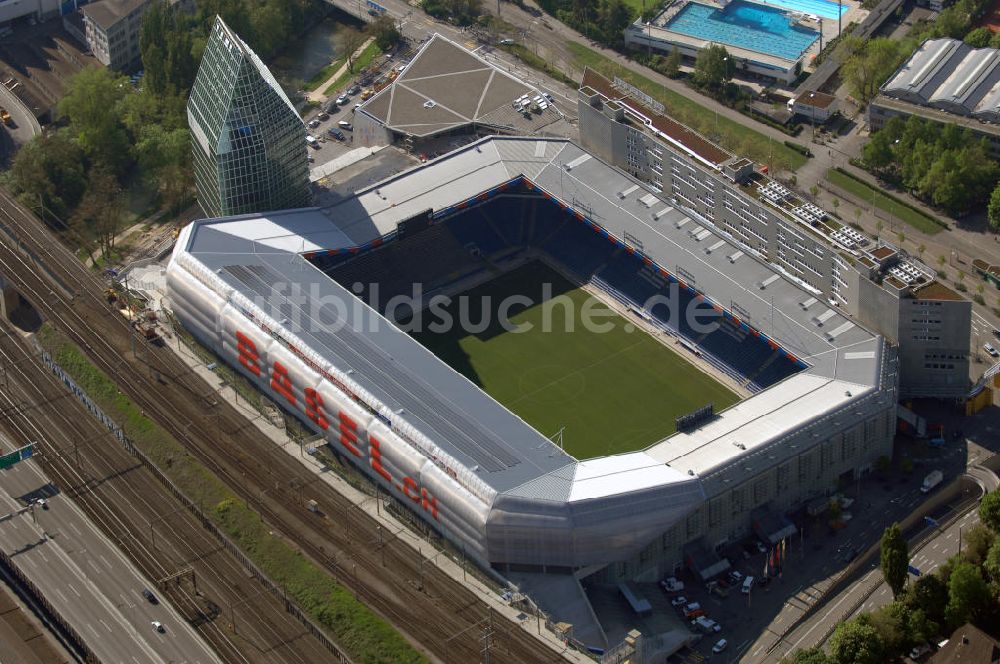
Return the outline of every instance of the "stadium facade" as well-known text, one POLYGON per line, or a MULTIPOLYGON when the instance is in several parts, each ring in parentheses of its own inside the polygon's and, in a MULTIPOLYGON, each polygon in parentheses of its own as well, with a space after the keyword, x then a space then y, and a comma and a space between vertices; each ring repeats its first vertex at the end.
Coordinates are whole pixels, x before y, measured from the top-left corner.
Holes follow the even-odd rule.
POLYGON ((189 331, 329 442, 330 446, 480 563, 505 571, 573 571, 613 578, 654 578, 683 564, 706 576, 718 571, 717 547, 752 532, 772 540, 796 532, 783 515, 835 490, 838 482, 872 468, 879 457, 891 454, 896 409, 897 359, 894 347, 717 229, 700 213, 675 206, 647 185, 567 140, 491 137, 370 186, 326 210, 308 209, 197 221, 182 230, 167 271, 171 308, 189 331), (584 460, 576 460, 417 343, 332 274, 340 270, 406 284, 408 273, 447 290, 460 267, 462 277, 503 268, 503 257, 520 253, 541 254, 609 298, 614 298, 689 351, 741 383, 753 395, 697 425, 635 452, 584 460), (645 303, 656 294, 670 294, 683 304, 718 312, 719 328, 706 334, 645 303), (368 269, 390 250, 395 276, 368 269))
POLYGON ((586 70, 577 105, 583 146, 651 186, 660 195, 704 218, 709 227, 799 282, 801 286, 885 337, 899 349, 901 397, 964 398, 970 391, 971 302, 936 280, 935 272, 916 258, 883 241, 878 242, 844 224, 759 171, 752 161, 732 154, 651 108, 656 103, 621 81, 612 81, 591 70, 586 70))
POLYGON ((187 105, 188 121, 192 137, 193 163, 199 203, 208 216, 218 216, 301 207, 309 204, 311 199, 305 127, 299 115, 275 79, 260 59, 220 18, 216 16, 187 105))

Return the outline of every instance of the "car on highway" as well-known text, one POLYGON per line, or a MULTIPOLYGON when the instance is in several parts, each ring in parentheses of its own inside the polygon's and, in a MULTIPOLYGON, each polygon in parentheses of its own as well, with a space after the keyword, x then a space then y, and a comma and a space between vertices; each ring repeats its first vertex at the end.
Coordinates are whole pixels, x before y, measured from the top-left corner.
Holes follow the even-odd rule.
POLYGON ((336 99, 336 103, 340 106, 343 106, 349 103, 350 99, 346 94, 342 94, 336 99))
POLYGON ((47 501, 43 498, 39 497, 32 500, 32 505, 40 508, 43 510, 49 510, 47 501))
POLYGON ((151 625, 156 632, 161 633, 165 633, 165 627, 161 622, 157 621, 151 621, 151 625))
POLYGON ((712 651, 717 654, 723 652, 727 648, 728 644, 727 639, 721 639, 713 646, 712 651))
POLYGON ((995 337, 1000 338, 1000 329, 996 329, 995 327, 992 331, 995 337))
POLYGON ((671 605, 675 607, 682 606, 687 603, 686 597, 682 596, 677 596, 671 600, 671 605))
POLYGON ((148 589, 143 589, 142 592, 143 597, 151 604, 155 605, 159 605, 159 600, 153 592, 148 589))

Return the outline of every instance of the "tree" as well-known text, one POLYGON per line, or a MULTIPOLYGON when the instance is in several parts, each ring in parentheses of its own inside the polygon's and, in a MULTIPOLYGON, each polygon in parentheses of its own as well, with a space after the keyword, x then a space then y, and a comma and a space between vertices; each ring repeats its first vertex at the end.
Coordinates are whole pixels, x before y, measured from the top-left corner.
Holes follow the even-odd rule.
POLYGON ((993 35, 992 31, 986 27, 981 27, 968 32, 965 36, 963 41, 970 46, 974 48, 983 48, 989 46, 993 35))
POLYGON ((881 664, 885 661, 883 644, 879 634, 865 615, 861 617, 840 623, 829 640, 829 647, 831 659, 838 664, 881 664))
POLYGON ((809 191, 811 195, 814 198, 818 196, 819 190, 818 186, 814 184, 810 187, 809 191))
POLYGON ((83 151, 71 139, 68 130, 40 134, 17 152, 9 172, 9 180, 12 190, 24 204, 37 209, 40 202, 48 212, 65 221, 74 207, 78 204, 86 188, 86 174, 83 151))
POLYGON ((988 607, 992 599, 988 585, 982 577, 979 569, 970 563, 960 562, 954 566, 949 579, 949 599, 945 609, 945 616, 949 631, 955 629, 966 622, 975 621, 988 607))
POLYGON ((854 215, 856 219, 856 223, 860 224, 860 219, 862 215, 862 211, 861 209, 856 207, 854 210, 854 215))
POLYGON ((943 255, 939 255, 937 259, 938 265, 939 265, 939 269, 943 270, 944 267, 947 262, 947 258, 943 255))
POLYGON ((187 15, 182 12, 172 10, 165 0, 158 0, 151 4, 143 16, 139 35, 140 51, 144 70, 143 87, 158 95, 169 94, 186 94, 193 82, 197 69, 197 62, 192 55, 192 32, 183 22, 187 15))
POLYGON ((996 231, 1000 231, 1000 184, 999 182, 992 192, 989 200, 988 209, 988 218, 990 226, 996 231))
POLYGON ((396 45, 402 37, 393 19, 384 14, 378 17, 369 25, 368 30, 374 39, 380 50, 384 52, 388 51, 396 45))
POLYGON ((848 84, 854 96, 859 100, 866 101, 872 98, 886 79, 894 72, 910 53, 900 42, 889 38, 877 37, 862 43, 845 61, 841 69, 843 78, 848 84))
POLYGON ((880 567, 887 584, 892 589, 894 597, 898 598, 904 587, 908 571, 908 563, 909 559, 907 542, 903 537, 898 523, 894 523, 884 530, 881 540, 880 567))
POLYGON ((898 241, 901 246, 905 243, 906 236, 904 232, 902 231, 901 231, 897 233, 897 237, 898 241))
POLYGON ((682 56, 678 48, 674 46, 667 58, 664 65, 664 74, 671 78, 675 78, 680 75, 680 70, 683 60, 682 56))
POLYGON ((964 533, 963 559, 972 564, 977 566, 981 565, 987 556, 990 549, 996 538, 995 534, 987 527, 980 523, 971 528, 964 533))
POLYGON ((634 17, 630 8, 621 0, 600 0, 597 16, 599 37, 601 41, 608 45, 615 46, 622 42, 625 29, 630 25, 634 17))
POLYGON ((922 243, 917 246, 918 257, 922 260, 922 257, 926 250, 926 246, 922 243))
POLYGON ((780 664, 833 664, 830 658, 824 652, 821 648, 814 647, 810 648, 797 650, 792 654, 783 658, 780 664))
POLYGON ((112 255, 117 235, 120 231, 124 208, 121 188, 114 176, 107 167, 102 165, 91 171, 87 191, 73 215, 73 224, 77 228, 81 238, 92 238, 96 243, 101 255, 107 258, 112 255), (90 230, 83 236, 83 228, 90 230))
POLYGON ((345 27, 334 34, 331 39, 338 43, 338 50, 346 57, 348 70, 353 73, 354 71, 354 64, 355 52, 359 49, 366 39, 365 34, 360 31, 350 27, 345 27))
POLYGON ((94 163, 104 163, 116 176, 122 175, 129 161, 129 141, 122 122, 122 102, 132 89, 127 79, 104 68, 85 68, 70 79, 67 93, 58 104, 59 113, 67 118, 77 143, 94 163))
POLYGON ((913 611, 919 610, 925 615, 927 620, 940 623, 944 617, 944 609, 948 600, 948 587, 937 575, 929 574, 920 577, 912 584, 904 595, 903 600, 913 611))
POLYGON ((995 491, 987 494, 981 500, 978 512, 981 521, 995 532, 1000 532, 1000 491, 995 491))
POLYGON ((983 563, 983 569, 994 583, 1000 583, 1000 538, 996 538, 991 545, 983 563))
POLYGON ((693 78, 697 85, 711 89, 718 90, 731 79, 734 69, 734 63, 724 46, 715 44, 701 50, 697 57, 693 78))

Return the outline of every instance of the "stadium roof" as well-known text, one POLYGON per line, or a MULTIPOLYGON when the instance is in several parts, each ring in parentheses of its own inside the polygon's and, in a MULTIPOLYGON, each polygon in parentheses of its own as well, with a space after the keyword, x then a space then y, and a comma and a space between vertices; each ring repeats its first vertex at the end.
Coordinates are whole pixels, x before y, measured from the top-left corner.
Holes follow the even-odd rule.
POLYGON ((914 104, 928 106, 959 115, 974 116, 982 120, 994 122, 1000 119, 1000 51, 993 48, 972 49, 959 40, 945 38, 926 40, 882 87, 883 95, 914 104))
POLYGON ((513 128, 522 133, 530 133, 562 117, 547 101, 541 113, 532 113, 529 118, 514 109, 513 103, 526 94, 529 99, 542 98, 538 90, 442 36, 436 33, 418 52, 394 82, 362 105, 359 111, 368 114, 390 129, 403 134, 424 138, 472 124, 513 128))
POLYGON ((812 421, 818 423, 848 402, 880 392, 883 341, 722 236, 708 221, 676 208, 641 183, 566 140, 489 137, 373 185, 325 210, 309 209, 195 222, 178 244, 211 272, 257 303, 283 285, 296 284, 309 295, 294 303, 284 298, 280 304, 282 324, 320 321, 320 327, 299 324, 295 334, 334 365, 351 371, 351 378, 468 467, 496 491, 538 493, 571 500, 623 490, 631 482, 679 481, 689 474, 724 474, 732 459, 754 453, 789 454, 768 444, 812 421), (678 433, 642 452, 578 463, 307 261, 310 252, 359 246, 395 230, 397 224, 425 210, 445 210, 521 175, 561 201, 568 201, 616 237, 627 235, 658 263, 672 266, 700 291, 740 313, 741 319, 769 336, 811 367, 723 412, 709 423, 690 433, 678 433), (588 483, 575 485, 582 471, 588 483))

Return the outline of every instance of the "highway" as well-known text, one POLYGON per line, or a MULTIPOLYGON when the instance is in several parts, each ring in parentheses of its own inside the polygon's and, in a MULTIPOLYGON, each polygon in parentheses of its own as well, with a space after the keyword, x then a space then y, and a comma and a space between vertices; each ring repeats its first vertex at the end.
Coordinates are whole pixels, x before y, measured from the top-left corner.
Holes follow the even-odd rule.
POLYGON ((0 516, 21 510, 34 497, 45 497, 49 509, 36 508, 0 522, 0 547, 10 556, 19 570, 33 582, 103 663, 175 662, 206 663, 220 661, 205 643, 159 594, 160 603, 154 606, 141 595, 143 588, 155 589, 94 526, 71 500, 67 499, 44 475, 32 459, 0 472, 0 516), (150 623, 155 620, 164 624, 165 633, 157 633, 150 623))

